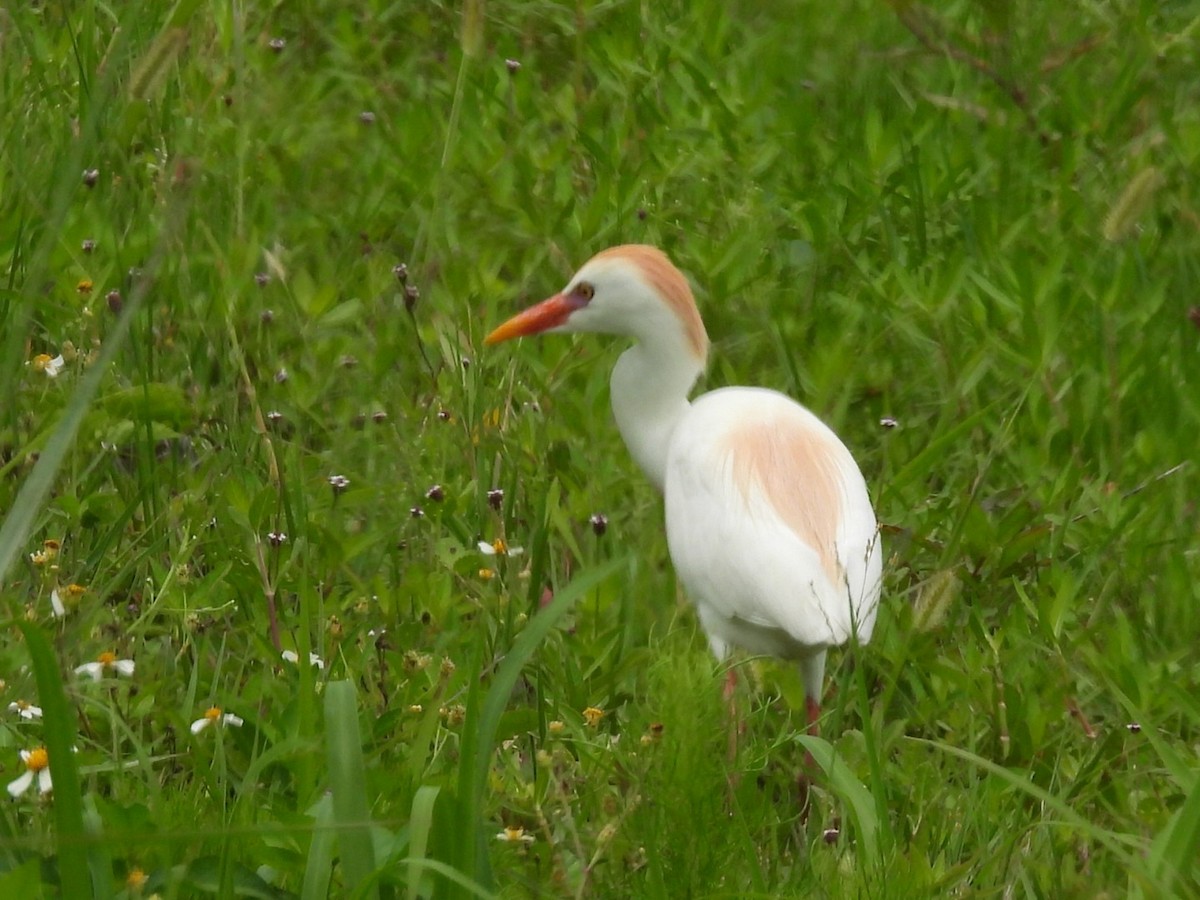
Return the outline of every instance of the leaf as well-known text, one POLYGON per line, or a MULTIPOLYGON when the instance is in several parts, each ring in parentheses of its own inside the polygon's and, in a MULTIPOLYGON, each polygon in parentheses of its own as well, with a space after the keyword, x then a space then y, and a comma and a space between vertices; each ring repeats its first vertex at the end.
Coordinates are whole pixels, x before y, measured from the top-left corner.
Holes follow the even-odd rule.
POLYGON ((57 659, 42 629, 32 623, 20 622, 19 627, 24 636, 38 687, 38 694, 43 713, 44 734, 53 785, 53 810, 56 834, 58 865, 63 897, 92 897, 81 791, 74 751, 76 743, 75 709, 69 705, 64 692, 57 659))
POLYGON ((331 793, 325 793, 308 811, 314 818, 313 834, 309 847, 303 882, 300 894, 301 900, 323 900, 329 896, 329 887, 332 876, 335 838, 336 834, 331 793))
MULTIPOLYGON (((332 797, 333 815, 346 885, 350 891, 371 877, 376 867, 373 840, 371 835, 369 805, 366 792, 366 779, 354 686, 350 680, 331 681, 325 689, 325 716, 327 756, 332 797)), ((377 887, 373 885, 366 896, 378 896, 377 887)))
POLYGON ((492 758, 498 727, 521 672, 539 646, 563 616, 584 596, 628 564, 628 559, 618 558, 578 576, 556 594, 553 600, 528 622, 499 666, 491 686, 481 704, 468 704, 468 720, 465 724, 460 772, 459 795, 465 827, 471 829, 462 835, 464 872, 485 886, 490 883, 481 842, 482 808, 483 792, 492 758))
POLYGON ((854 820, 859 842, 865 857, 872 861, 879 858, 880 843, 878 838, 879 828, 875 800, 869 791, 855 776, 841 758, 832 744, 816 736, 800 734, 795 739, 808 751, 825 772, 832 788, 848 805, 854 820))

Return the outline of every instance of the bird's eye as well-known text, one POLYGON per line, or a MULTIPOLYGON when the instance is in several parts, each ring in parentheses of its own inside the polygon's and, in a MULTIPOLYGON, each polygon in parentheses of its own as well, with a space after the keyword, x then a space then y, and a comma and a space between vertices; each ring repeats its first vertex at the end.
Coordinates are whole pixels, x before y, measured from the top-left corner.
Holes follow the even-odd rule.
POLYGON ((593 298, 595 291, 593 286, 589 283, 585 282, 581 282, 574 288, 573 293, 578 297, 585 301, 589 301, 593 298))

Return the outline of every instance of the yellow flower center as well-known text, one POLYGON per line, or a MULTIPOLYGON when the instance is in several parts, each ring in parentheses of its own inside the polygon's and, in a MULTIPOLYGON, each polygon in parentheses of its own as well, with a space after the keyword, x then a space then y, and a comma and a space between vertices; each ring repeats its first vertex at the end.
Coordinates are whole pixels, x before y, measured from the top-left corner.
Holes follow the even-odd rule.
POLYGON ((15 701, 15 705, 17 706, 18 710, 23 711, 29 709, 30 705, 29 702, 19 699, 15 701))
POLYGON ((525 831, 523 827, 505 827, 504 832, 507 840, 511 842, 520 841, 524 835, 525 831))
POLYGON ((204 717, 209 720, 214 722, 222 716, 222 709, 214 706, 209 708, 204 714, 204 717))
POLYGON ((82 294, 90 293, 94 289, 94 284, 92 280, 86 278, 80 280, 77 285, 77 291, 82 294))
POLYGON ((72 584, 68 585, 66 589, 69 594, 75 597, 79 597, 86 593, 87 589, 86 587, 73 582, 72 584))
POLYGON ((42 353, 37 355, 32 359, 31 364, 35 371, 43 372, 52 361, 52 357, 50 355, 42 353))
POLYGON ((485 581, 490 580, 494 577, 495 573, 492 569, 488 568, 483 568, 479 570, 479 578, 485 581))
POLYGON ((498 555, 503 555, 508 551, 505 543, 502 539, 498 538, 492 544, 494 552, 498 555))
POLYGON ((26 762, 28 770, 35 773, 48 768, 49 764, 48 753, 44 747, 39 747, 30 751, 26 762))
POLYGON ((60 550, 61 544, 58 540, 50 539, 44 540, 43 547, 46 553, 56 554, 60 550))
POLYGON ((128 874, 126 880, 127 887, 132 890, 138 890, 145 886, 149 879, 147 874, 140 867, 134 867, 128 874))
POLYGON ((604 710, 594 707, 588 707, 583 712, 583 716, 588 726, 595 727, 601 720, 605 714, 604 710))
POLYGON ((114 652, 107 651, 100 653, 96 660, 104 667, 110 667, 117 661, 117 656, 114 652))

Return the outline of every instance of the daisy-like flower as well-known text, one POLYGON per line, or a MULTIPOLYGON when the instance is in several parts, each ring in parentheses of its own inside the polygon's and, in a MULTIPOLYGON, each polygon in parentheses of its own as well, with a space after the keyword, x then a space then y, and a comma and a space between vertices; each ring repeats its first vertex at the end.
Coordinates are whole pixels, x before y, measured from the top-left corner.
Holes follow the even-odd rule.
POLYGON ((477 546, 480 552, 489 556, 507 556, 511 557, 520 555, 524 552, 524 548, 520 547, 508 547, 503 539, 498 538, 491 543, 484 541, 478 542, 477 546))
POLYGON ((53 589, 51 595, 51 604, 53 613, 56 618, 62 618, 67 612, 65 601, 69 600, 74 603, 87 592, 87 587, 72 582, 60 592, 58 588, 53 589))
MULTIPOLYGON (((309 652, 309 662, 310 666, 316 666, 319 670, 323 670, 325 666, 324 661, 315 653, 309 652)), ((298 654, 292 650, 286 650, 281 653, 282 658, 286 661, 293 664, 298 664, 299 660, 298 654)))
POLYGON ((43 542, 43 546, 41 550, 30 554, 30 559, 35 566, 41 566, 55 559, 58 555, 61 545, 59 541, 52 539, 48 539, 43 542))
POLYGON ((149 880, 149 876, 139 867, 135 866, 128 873, 126 879, 126 885, 129 890, 138 896, 149 880))
POLYGON ((42 372, 52 378, 57 377, 65 364, 65 360, 61 354, 55 357, 43 353, 33 357, 30 364, 35 371, 42 372))
POLYGON ((605 711, 596 707, 589 707, 584 710, 582 714, 586 722, 589 727, 596 727, 605 715, 605 711))
POLYGON ((503 842, 528 844, 532 843, 536 840, 534 836, 527 833, 523 827, 518 826, 516 827, 506 827, 496 835, 496 839, 503 842))
POLYGON ((8 711, 17 713, 20 718, 30 720, 42 718, 43 712, 41 708, 20 699, 10 703, 8 707, 8 711))
POLYGON ((192 734, 198 734, 210 726, 219 724, 240 727, 244 724, 243 719, 232 713, 224 713, 222 709, 214 706, 206 710, 203 717, 193 722, 190 727, 192 734))
POLYGON ((32 750, 20 750, 20 757, 26 768, 25 772, 19 777, 8 784, 7 789, 10 795, 15 798, 25 794, 36 781, 40 793, 47 794, 52 788, 52 782, 50 770, 48 753, 44 747, 38 747, 32 750))
POLYGON ((42 719, 42 707, 36 707, 31 703, 27 703, 23 700, 15 700, 8 705, 8 712, 17 714, 23 719, 42 719))
POLYGON ((119 675, 131 677, 135 669, 135 664, 133 660, 117 658, 116 654, 106 650, 98 656, 96 661, 84 664, 75 668, 75 674, 87 674, 95 681, 100 681, 108 670, 112 670, 119 675))

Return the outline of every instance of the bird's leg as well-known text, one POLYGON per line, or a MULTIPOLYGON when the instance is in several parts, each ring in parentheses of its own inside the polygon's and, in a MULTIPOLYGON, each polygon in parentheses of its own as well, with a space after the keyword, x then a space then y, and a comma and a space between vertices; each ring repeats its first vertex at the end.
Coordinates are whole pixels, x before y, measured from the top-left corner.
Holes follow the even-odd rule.
POLYGON ((723 696, 727 706, 729 719, 728 736, 728 762, 732 765, 736 761, 738 739, 742 729, 742 724, 738 712, 736 699, 737 677, 736 668, 730 667, 727 671, 723 692, 723 696))
MULTIPOLYGON (((822 649, 809 657, 801 660, 801 670, 805 688, 806 733, 812 736, 819 736, 820 699, 823 685, 825 658, 825 651, 822 649)), ((797 775, 797 797, 801 812, 801 818, 806 821, 809 808, 809 790, 812 777, 816 771, 815 761, 810 751, 806 749, 803 767, 797 775)))

